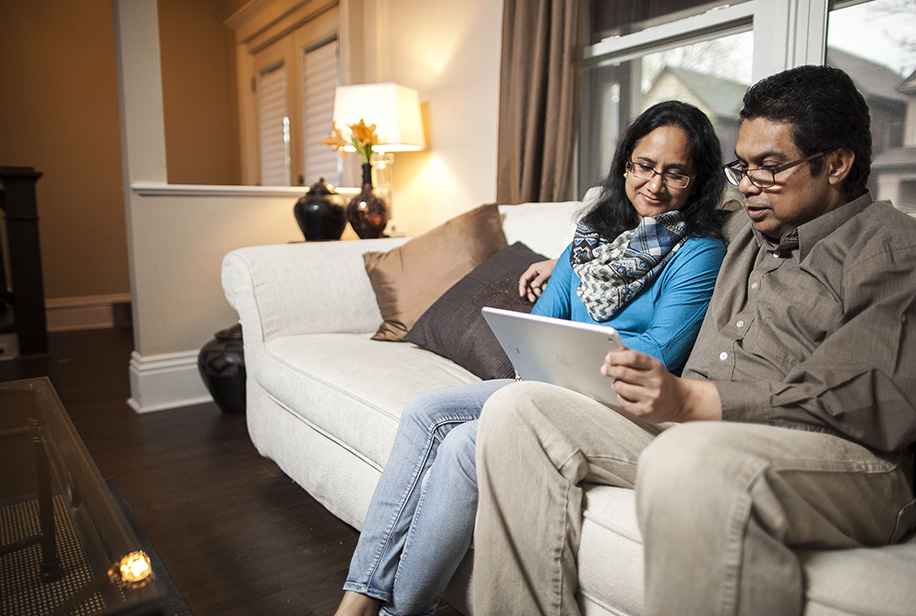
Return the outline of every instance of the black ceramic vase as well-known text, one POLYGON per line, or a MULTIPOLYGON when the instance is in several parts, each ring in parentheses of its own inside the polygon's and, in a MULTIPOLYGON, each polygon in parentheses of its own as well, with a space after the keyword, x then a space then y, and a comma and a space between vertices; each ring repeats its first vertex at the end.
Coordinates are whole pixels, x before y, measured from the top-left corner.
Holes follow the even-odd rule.
POLYGON ((296 202, 293 209, 294 215, 306 241, 339 240, 347 224, 344 198, 338 195, 333 186, 322 177, 319 181, 310 186, 305 195, 296 202))
POLYGON ((205 385, 219 408, 226 414, 244 414, 246 407, 246 372, 245 368, 241 325, 237 324, 233 326, 215 333, 214 338, 207 342, 201 349, 198 356, 198 368, 205 385))
POLYGON ((381 237, 387 225, 390 215, 388 205, 377 191, 372 187, 371 172, 371 164, 363 163, 362 167, 363 179, 361 192, 350 201, 346 211, 347 219, 359 238, 365 239, 381 237))

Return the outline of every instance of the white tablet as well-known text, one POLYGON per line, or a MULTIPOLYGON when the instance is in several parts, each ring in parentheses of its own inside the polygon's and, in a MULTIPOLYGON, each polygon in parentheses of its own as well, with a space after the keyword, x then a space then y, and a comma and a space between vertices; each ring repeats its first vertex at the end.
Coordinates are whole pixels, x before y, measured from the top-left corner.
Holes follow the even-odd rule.
POLYGON ((528 314, 488 307, 483 307, 482 313, 522 380, 535 380, 553 384, 577 391, 609 406, 617 407, 617 397, 611 385, 612 379, 601 374, 600 369, 608 352, 623 347, 617 331, 612 327, 528 314))

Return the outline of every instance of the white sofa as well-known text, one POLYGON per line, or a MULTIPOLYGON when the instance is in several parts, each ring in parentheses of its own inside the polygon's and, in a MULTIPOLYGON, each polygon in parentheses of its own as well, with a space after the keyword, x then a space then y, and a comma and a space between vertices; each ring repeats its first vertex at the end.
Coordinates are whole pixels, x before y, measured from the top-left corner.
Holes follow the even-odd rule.
MULTIPOLYGON (((473 374, 446 359, 408 343, 370 340, 382 319, 361 255, 368 251, 387 251, 408 241, 404 238, 248 247, 231 251, 223 260, 222 283, 228 301, 238 313, 243 332, 247 377, 247 419, 251 438, 262 455, 275 461, 286 473, 345 523, 360 528, 379 475, 387 460, 403 406, 420 392, 479 380, 473 374)), ((799 552, 806 574, 807 614, 916 614, 916 540, 912 534, 904 545, 875 549, 799 552)), ((643 556, 632 491, 602 486, 586 488, 585 515, 579 559, 580 599, 584 614, 640 614, 643 590, 643 556)), ((571 239, 578 203, 500 206, 507 242, 522 241, 539 253, 555 257, 571 239)), ((470 558, 466 558, 445 596, 454 607, 470 615, 470 558)))

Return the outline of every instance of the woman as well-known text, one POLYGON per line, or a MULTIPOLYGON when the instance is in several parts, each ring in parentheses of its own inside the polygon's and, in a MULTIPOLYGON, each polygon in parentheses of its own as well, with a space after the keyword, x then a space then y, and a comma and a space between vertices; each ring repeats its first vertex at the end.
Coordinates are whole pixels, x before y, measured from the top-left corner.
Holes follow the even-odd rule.
MULTIPOLYGON (((572 243, 559 258, 549 283, 531 312, 579 321, 603 323, 617 328, 625 345, 656 357, 675 373, 683 367, 705 314, 725 248, 719 237, 716 211, 724 190, 719 144, 708 118, 692 105, 671 101, 653 106, 640 115, 621 138, 598 201, 584 214, 572 243)), ((495 379, 417 395, 405 408, 392 451, 374 494, 351 565, 337 616, 432 614, 445 587, 469 547, 472 538, 477 499, 474 447, 478 418, 486 398, 510 381, 495 379)))

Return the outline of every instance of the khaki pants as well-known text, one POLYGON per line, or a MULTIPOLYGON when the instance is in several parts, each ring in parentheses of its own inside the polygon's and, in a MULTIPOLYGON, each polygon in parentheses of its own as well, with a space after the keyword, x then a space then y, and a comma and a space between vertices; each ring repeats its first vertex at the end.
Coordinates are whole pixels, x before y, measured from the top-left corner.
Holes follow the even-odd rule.
POLYGON ((638 521, 645 543, 645 614, 760 614, 800 615, 803 607, 803 576, 791 546, 846 548, 883 545, 898 541, 914 524, 913 494, 901 468, 850 442, 820 433, 732 422, 700 422, 664 428, 624 416, 579 394, 541 383, 523 382, 500 389, 485 404, 477 441, 477 470, 480 495, 475 541, 474 605, 476 615, 578 614, 576 556, 582 531, 582 482, 636 489, 638 521))

